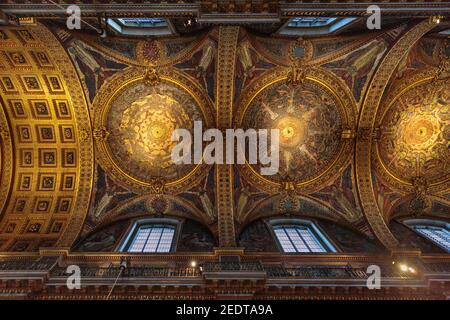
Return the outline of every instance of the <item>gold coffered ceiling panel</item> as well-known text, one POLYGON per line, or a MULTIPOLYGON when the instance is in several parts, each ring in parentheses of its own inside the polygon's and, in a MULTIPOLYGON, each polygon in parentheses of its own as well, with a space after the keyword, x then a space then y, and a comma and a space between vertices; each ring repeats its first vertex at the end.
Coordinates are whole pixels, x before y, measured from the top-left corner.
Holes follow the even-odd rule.
MULTIPOLYGON (((92 186, 93 155, 90 124, 88 110, 77 75, 65 51, 50 31, 42 25, 28 28, 12 27, 2 29, 0 57, 0 87, 2 107, 8 118, 14 150, 14 178, 8 204, 0 222, 0 251, 29 251, 36 250, 40 247, 59 246, 70 246, 78 234, 88 208, 92 186)), ((2 199, 7 198, 7 194, 2 191, 2 199)))

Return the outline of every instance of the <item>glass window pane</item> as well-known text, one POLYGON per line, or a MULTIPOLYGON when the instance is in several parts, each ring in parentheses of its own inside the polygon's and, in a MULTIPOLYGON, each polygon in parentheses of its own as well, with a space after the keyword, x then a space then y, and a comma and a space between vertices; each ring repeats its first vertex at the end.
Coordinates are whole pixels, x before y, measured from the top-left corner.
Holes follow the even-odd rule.
POLYGON ((148 237, 149 233, 150 233, 150 229, 147 228, 147 229, 140 228, 136 234, 135 238, 133 240, 132 244, 129 249, 129 252, 142 252, 148 237))
POLYGON ((170 252, 174 236, 175 230, 174 226, 154 225, 147 225, 139 227, 139 228, 134 237, 128 250, 128 252, 142 252, 147 253, 166 252, 170 252))
POLYGON ((322 244, 316 235, 309 226, 303 225, 283 225, 274 227, 274 231, 277 238, 284 252, 288 253, 295 252, 307 252, 305 253, 327 252, 327 250, 322 244))
POLYGON ((156 252, 159 243, 160 237, 161 239, 162 228, 158 227, 154 227, 151 231, 146 244, 143 252, 156 252))
POLYGON ((441 247, 445 248, 446 251, 450 252, 450 233, 447 229, 443 227, 433 226, 420 225, 416 225, 415 227, 414 225, 415 230, 430 240, 441 246, 441 247))
POLYGON ((290 240, 284 229, 285 228, 278 228, 274 230, 276 231, 275 232, 282 248, 284 252, 296 252, 296 250, 294 246, 290 240))
POLYGON ((311 231, 309 228, 308 229, 298 230, 304 240, 309 248, 310 248, 311 252, 326 252, 325 248, 322 245, 311 231))
POLYGON ((170 228, 165 228, 162 233, 159 244, 157 250, 157 252, 169 252, 172 244, 172 240, 174 235, 174 230, 170 228))

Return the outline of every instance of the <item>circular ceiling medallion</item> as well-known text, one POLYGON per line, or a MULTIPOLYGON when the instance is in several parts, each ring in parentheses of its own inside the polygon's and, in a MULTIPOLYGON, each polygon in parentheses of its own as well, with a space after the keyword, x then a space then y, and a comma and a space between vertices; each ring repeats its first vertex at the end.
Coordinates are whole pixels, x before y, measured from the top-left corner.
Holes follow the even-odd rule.
POLYGON ((199 173, 204 165, 188 164, 174 164, 171 158, 171 151, 178 142, 171 140, 172 134, 176 129, 187 129, 193 134, 194 121, 201 121, 208 126, 212 121, 205 111, 209 101, 196 86, 190 83, 188 79, 176 72, 160 74, 157 81, 148 82, 142 70, 131 69, 117 75, 102 87, 94 103, 96 109, 95 128, 104 134, 97 134, 97 145, 99 149, 99 159, 107 171, 123 185, 136 192, 154 191, 156 183, 160 189, 162 181, 165 189, 180 190, 182 184, 186 187, 191 184, 193 178, 198 177, 199 173))
POLYGON ((344 107, 342 101, 325 82, 313 77, 307 77, 302 83, 290 86, 285 75, 267 83, 258 89, 243 105, 242 117, 240 122, 243 129, 279 129, 279 169, 278 174, 264 176, 260 175, 261 164, 247 164, 247 170, 263 189, 271 188, 278 188, 285 181, 293 182, 304 191, 316 189, 320 183, 333 177, 342 168, 339 164, 345 162, 351 152, 342 152, 350 146, 349 139, 343 139, 342 134, 344 129, 353 127, 349 124, 351 117, 344 107))
POLYGON ((389 105, 381 120, 381 136, 377 144, 378 154, 382 167, 396 180, 411 185, 414 178, 419 177, 425 178, 429 185, 435 185, 449 180, 450 174, 450 119, 449 115, 450 107, 450 87, 446 84, 429 82, 414 85, 401 92, 389 105))

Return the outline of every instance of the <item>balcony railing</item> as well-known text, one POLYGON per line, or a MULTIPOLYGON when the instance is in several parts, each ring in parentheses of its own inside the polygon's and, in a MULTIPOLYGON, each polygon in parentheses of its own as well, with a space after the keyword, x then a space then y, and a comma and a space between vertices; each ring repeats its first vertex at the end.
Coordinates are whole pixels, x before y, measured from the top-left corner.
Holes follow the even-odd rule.
MULTIPOLYGON (((186 267, 180 268, 158 267, 131 267, 124 270, 123 275, 130 278, 154 278, 195 277, 201 276, 201 272, 198 268, 186 267)), ((110 267, 102 267, 80 266, 81 276, 89 278, 113 278, 117 277, 120 271, 120 268, 116 266, 110 267)), ((67 277, 66 268, 62 267, 57 267, 52 269, 50 275, 53 277, 67 277)))
MULTIPOLYGON (((367 266, 355 267, 348 265, 335 266, 331 265, 307 265, 301 264, 292 266, 281 263, 275 264, 264 264, 260 262, 236 262, 205 262, 196 267, 178 266, 132 265, 124 271, 123 276, 134 278, 177 278, 202 277, 203 273, 233 272, 240 273, 250 272, 265 273, 268 278, 327 279, 366 279, 371 275, 367 273, 367 266)), ((68 276, 66 266, 57 265, 58 257, 20 258, 14 258, 0 259, 0 273, 48 272, 50 277, 63 277, 68 276)), ((386 264, 380 265, 382 277, 398 279, 417 279, 419 274, 435 274, 450 275, 450 262, 438 262, 436 263, 422 263, 419 273, 402 272, 396 265, 386 264)), ((101 267, 85 263, 80 265, 81 276, 96 278, 116 278, 120 271, 119 265, 112 265, 108 267, 101 267)))

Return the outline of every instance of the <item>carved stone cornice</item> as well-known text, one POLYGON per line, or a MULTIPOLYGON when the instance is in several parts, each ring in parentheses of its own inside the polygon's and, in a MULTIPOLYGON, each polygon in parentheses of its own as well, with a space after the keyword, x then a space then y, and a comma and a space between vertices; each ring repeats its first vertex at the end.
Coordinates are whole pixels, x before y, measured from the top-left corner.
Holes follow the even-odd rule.
MULTIPOLYGON (((269 0, 224 1, 213 0, 201 1, 178 1, 173 0, 165 1, 153 1, 146 3, 139 1, 129 1, 125 4, 110 0, 102 0, 98 1, 77 1, 77 5, 81 8, 84 17, 95 17, 107 13, 109 17, 141 16, 188 17, 196 16, 201 20, 212 22, 226 22, 232 19, 245 24, 249 21, 271 22, 295 16, 316 16, 320 15, 361 16, 367 16, 368 3, 356 3, 352 0, 339 2, 339 3, 322 0, 312 2, 308 1, 281 1, 269 0)), ((412 16, 446 15, 450 14, 450 2, 438 2, 410 1, 406 4, 394 1, 381 1, 369 3, 378 5, 385 15, 412 16)), ((0 9, 9 15, 43 17, 66 16, 65 10, 60 7, 66 8, 69 4, 65 1, 55 1, 58 5, 38 1, 14 0, 4 4, 0 4, 0 9)))

